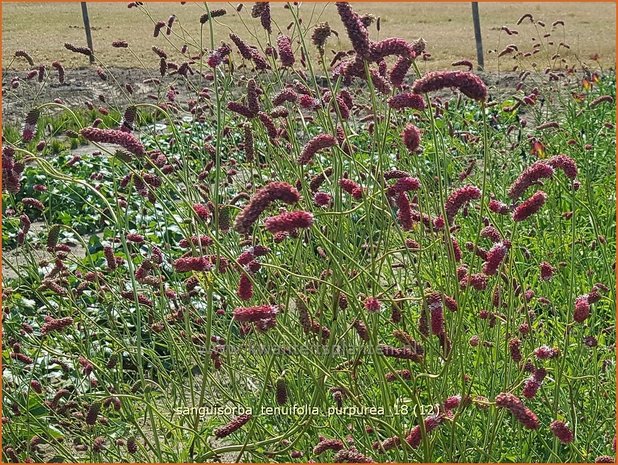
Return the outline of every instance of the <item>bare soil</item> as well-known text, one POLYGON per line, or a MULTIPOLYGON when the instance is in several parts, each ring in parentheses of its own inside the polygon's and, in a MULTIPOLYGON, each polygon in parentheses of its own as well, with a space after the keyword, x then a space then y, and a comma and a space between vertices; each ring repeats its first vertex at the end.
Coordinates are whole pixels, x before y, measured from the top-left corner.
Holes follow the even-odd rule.
MULTIPOLYGON (((2 103, 2 115, 4 123, 21 124, 28 111, 33 107, 59 98, 70 108, 85 108, 85 102, 89 101, 97 105, 123 109, 131 102, 154 102, 149 96, 156 92, 157 87, 153 84, 143 84, 143 80, 153 77, 153 71, 137 68, 114 68, 108 70, 108 81, 102 81, 95 72, 96 66, 92 68, 67 70, 65 84, 60 84, 51 78, 41 90, 39 85, 24 83, 10 96, 5 93, 2 103), (130 84, 134 87, 134 92, 129 99, 127 94, 121 91, 121 85, 130 84), (99 96, 105 97, 105 103, 99 102, 99 96)), ((508 95, 513 92, 518 81, 518 73, 510 71, 494 72, 479 72, 479 74, 492 90, 494 97, 508 95)), ((190 95, 194 96, 194 91, 199 77, 194 76, 192 85, 187 85, 174 78, 168 77, 161 80, 167 84, 176 83, 175 87, 179 94, 178 101, 185 101, 190 95)), ((3 87, 5 90, 14 76, 22 76, 24 72, 13 70, 3 70, 3 87)), ((543 75, 533 75, 528 80, 548 81, 543 75)))

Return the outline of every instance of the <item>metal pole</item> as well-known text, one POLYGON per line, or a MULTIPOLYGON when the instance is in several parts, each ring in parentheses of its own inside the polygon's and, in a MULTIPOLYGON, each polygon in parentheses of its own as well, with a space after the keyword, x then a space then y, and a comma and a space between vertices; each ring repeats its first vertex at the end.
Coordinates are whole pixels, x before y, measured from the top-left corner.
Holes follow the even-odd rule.
MULTIPOLYGON (((87 2, 81 2, 81 7, 83 20, 85 29, 88 48, 94 53, 92 38, 90 25, 87 6, 87 2)), ((92 65, 94 62, 94 56, 92 53, 89 58, 92 65)))
POLYGON ((472 2, 472 12, 476 45, 477 55, 478 70, 484 70, 484 59, 481 33, 479 11, 478 2, 472 2))

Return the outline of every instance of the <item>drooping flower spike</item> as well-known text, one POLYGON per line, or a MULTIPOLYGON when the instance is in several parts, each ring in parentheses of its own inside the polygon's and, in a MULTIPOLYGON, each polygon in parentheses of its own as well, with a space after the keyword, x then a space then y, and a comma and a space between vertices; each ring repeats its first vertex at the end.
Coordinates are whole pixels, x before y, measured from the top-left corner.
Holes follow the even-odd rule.
POLYGON ((30 66, 34 66, 35 64, 33 59, 32 58, 26 51, 22 50, 19 50, 15 51, 14 55, 16 58, 20 57, 25 59, 28 63, 30 66))
POLYGON ((300 229, 305 229, 310 228, 313 223, 314 219, 313 215, 311 213, 304 211, 294 211, 292 212, 285 212, 273 217, 270 217, 265 220, 264 225, 265 229, 274 234, 277 233, 286 232, 290 233, 300 229))
POLYGON ((213 9, 215 10, 211 10, 207 13, 203 14, 200 18, 200 24, 204 24, 214 18, 220 17, 225 15, 227 13, 225 9, 213 9))
POLYGON ((348 2, 337 2, 336 5, 338 13, 346 29, 349 38, 355 51, 360 58, 368 58, 370 54, 370 44, 367 29, 363 24, 358 14, 354 12, 348 2))
POLYGON ((344 191, 348 193, 354 198, 358 200, 363 197, 363 190, 361 186, 353 180, 345 178, 339 179, 339 184, 344 191))
POLYGON ((465 95, 475 100, 484 101, 487 99, 487 88, 483 81, 476 75, 472 73, 463 71, 437 71, 428 73, 413 83, 412 91, 416 93, 427 93, 447 88, 457 88, 465 95))
POLYGON ((540 426, 540 422, 536 414, 524 405, 521 400, 512 394, 508 393, 499 393, 495 400, 496 406, 504 408, 510 411, 517 420, 525 427, 529 429, 538 429, 540 426))
POLYGON ((393 96, 388 99, 388 105, 393 109, 397 110, 401 110, 407 108, 415 109, 420 111, 424 110, 426 106, 423 97, 417 94, 410 92, 405 92, 393 96))
POLYGON ((402 133, 402 136, 404 144, 410 153, 415 153, 420 145, 420 130, 416 126, 412 124, 407 124, 402 133))
POLYGON ((495 275, 498 271, 506 256, 509 248, 509 244, 504 242, 497 242, 488 252, 486 261, 483 265, 482 271, 487 275, 495 275))
POLYGON ((467 185, 456 190, 449 195, 445 204, 445 210, 449 223, 452 223, 455 216, 464 205, 474 200, 480 199, 481 195, 481 191, 478 187, 471 185, 467 185))
POLYGON ((291 39, 287 36, 283 35, 279 35, 277 38, 277 46, 280 60, 283 67, 292 67, 295 61, 295 58, 292 49, 291 39))
POLYGON ((298 160, 299 165, 305 165, 311 162, 316 153, 321 150, 333 147, 337 145, 337 139, 333 136, 329 134, 319 134, 310 140, 304 147, 298 160))
POLYGON ((132 134, 118 130, 106 129, 102 129, 91 127, 89 128, 83 128, 81 131, 81 135, 86 139, 93 142, 116 144, 121 146, 130 152, 138 156, 141 156, 145 154, 145 149, 144 147, 137 137, 132 134))
POLYGON ((239 429, 252 419, 252 414, 244 414, 237 417, 232 420, 227 424, 218 428, 214 431, 214 435, 218 438, 222 438, 228 436, 239 429))
POLYGON ((572 443, 574 437, 573 433, 564 421, 554 420, 550 425, 550 429, 555 436, 564 444, 572 443))
POLYGON ((69 43, 65 43, 64 45, 66 49, 67 49, 73 52, 82 54, 88 56, 92 56, 92 52, 89 48, 85 47, 80 47, 69 43))
POLYGON ((252 197, 249 203, 237 217, 234 228, 241 234, 246 234, 250 232, 251 228, 263 211, 274 201, 279 200, 288 204, 294 204, 300 200, 300 194, 297 189, 287 183, 281 182, 271 182, 256 192, 252 197))
POLYGON ((397 61, 391 70, 389 76, 390 82, 394 87, 399 88, 403 86, 406 75, 412 64, 412 59, 405 56, 401 56, 397 61))
POLYGON ((573 180, 577 177, 578 171, 576 161, 564 154, 560 154, 551 157, 547 159, 546 163, 556 169, 561 169, 569 179, 573 180))
POLYGON ((525 192, 527 188, 536 183, 542 179, 551 178, 554 173, 554 169, 547 162, 536 162, 525 170, 521 174, 510 187, 508 193, 509 197, 516 201, 525 192))
POLYGON ((527 219, 531 216, 539 211, 545 203, 547 199, 547 194, 542 191, 537 191, 536 193, 516 207, 513 213, 513 220, 517 222, 523 221, 527 219))

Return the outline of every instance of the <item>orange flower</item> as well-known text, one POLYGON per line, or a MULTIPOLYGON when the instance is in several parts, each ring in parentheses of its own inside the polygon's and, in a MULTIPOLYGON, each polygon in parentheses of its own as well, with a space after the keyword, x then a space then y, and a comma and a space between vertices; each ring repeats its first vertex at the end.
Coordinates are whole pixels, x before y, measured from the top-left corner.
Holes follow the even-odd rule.
POLYGON ((535 139, 532 143, 531 153, 536 156, 540 159, 544 159, 546 156, 546 152, 545 147, 540 141, 536 140, 535 139))

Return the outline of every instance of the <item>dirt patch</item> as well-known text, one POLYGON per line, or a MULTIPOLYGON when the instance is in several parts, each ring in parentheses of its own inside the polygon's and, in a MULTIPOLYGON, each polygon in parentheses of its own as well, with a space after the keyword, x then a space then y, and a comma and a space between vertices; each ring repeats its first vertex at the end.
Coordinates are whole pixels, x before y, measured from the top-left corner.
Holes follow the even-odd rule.
MULTIPOLYGON (((149 93, 156 92, 156 86, 143 84, 143 80, 152 77, 152 72, 141 69, 110 69, 107 74, 108 80, 104 81, 98 76, 93 68, 67 70, 65 82, 61 84, 55 78, 47 80, 42 86, 37 83, 24 82, 15 90, 10 93, 5 91, 2 104, 3 116, 3 121, 13 122, 22 118, 32 107, 58 99, 71 108, 83 107, 87 100, 98 106, 113 106, 124 107, 131 101, 147 101, 149 93), (130 95, 122 89, 125 84, 131 84, 134 90, 134 94, 130 95), (105 99, 105 103, 101 102, 100 95, 105 99)), ((7 89, 12 79, 16 77, 23 78, 25 73, 11 69, 3 71, 3 88, 7 89)))
MULTIPOLYGON (((3 281, 17 278, 20 274, 20 268, 24 267, 28 267, 35 263, 41 264, 45 262, 53 263, 53 256, 46 251, 44 244, 38 244, 33 247, 29 245, 16 247, 10 250, 3 250, 2 257, 2 277, 3 281)), ((63 243, 71 247, 71 251, 69 255, 69 259, 81 260, 87 256, 87 250, 82 243, 76 240, 64 240, 63 243)), ((35 236, 48 230, 47 226, 42 222, 32 222, 29 233, 30 236, 35 236)), ((85 242, 88 243, 90 237, 98 235, 102 238, 101 233, 95 232, 82 236, 85 242)))
MULTIPOLYGON (((155 96, 165 99, 164 95, 158 96, 157 91, 165 90, 172 84, 178 93, 177 99, 182 102, 195 97, 195 89, 201 89, 203 85, 208 85, 207 81, 201 80, 197 74, 190 78, 188 84, 175 77, 166 77, 161 79, 164 85, 159 87, 155 84, 146 84, 142 82, 155 76, 152 71, 138 68, 129 69, 121 68, 112 68, 107 71, 108 81, 102 81, 94 68, 67 70, 65 84, 50 81, 42 87, 36 83, 23 83, 12 95, 4 94, 2 112, 4 123, 21 124, 28 111, 34 106, 60 99, 71 108, 86 108, 85 101, 93 102, 97 106, 125 109, 127 105, 137 103, 156 103, 155 96), (133 87, 133 94, 129 94, 122 89, 126 83, 133 87), (100 95, 105 99, 105 104, 100 101, 100 95)), ((518 81, 518 72, 478 72, 492 90, 494 98, 504 97, 512 94, 518 81)), ((3 70, 3 86, 7 86, 14 77, 23 77, 23 72, 12 70, 3 70)), ((547 83, 547 77, 542 75, 533 76, 527 80, 538 84, 547 83)))

